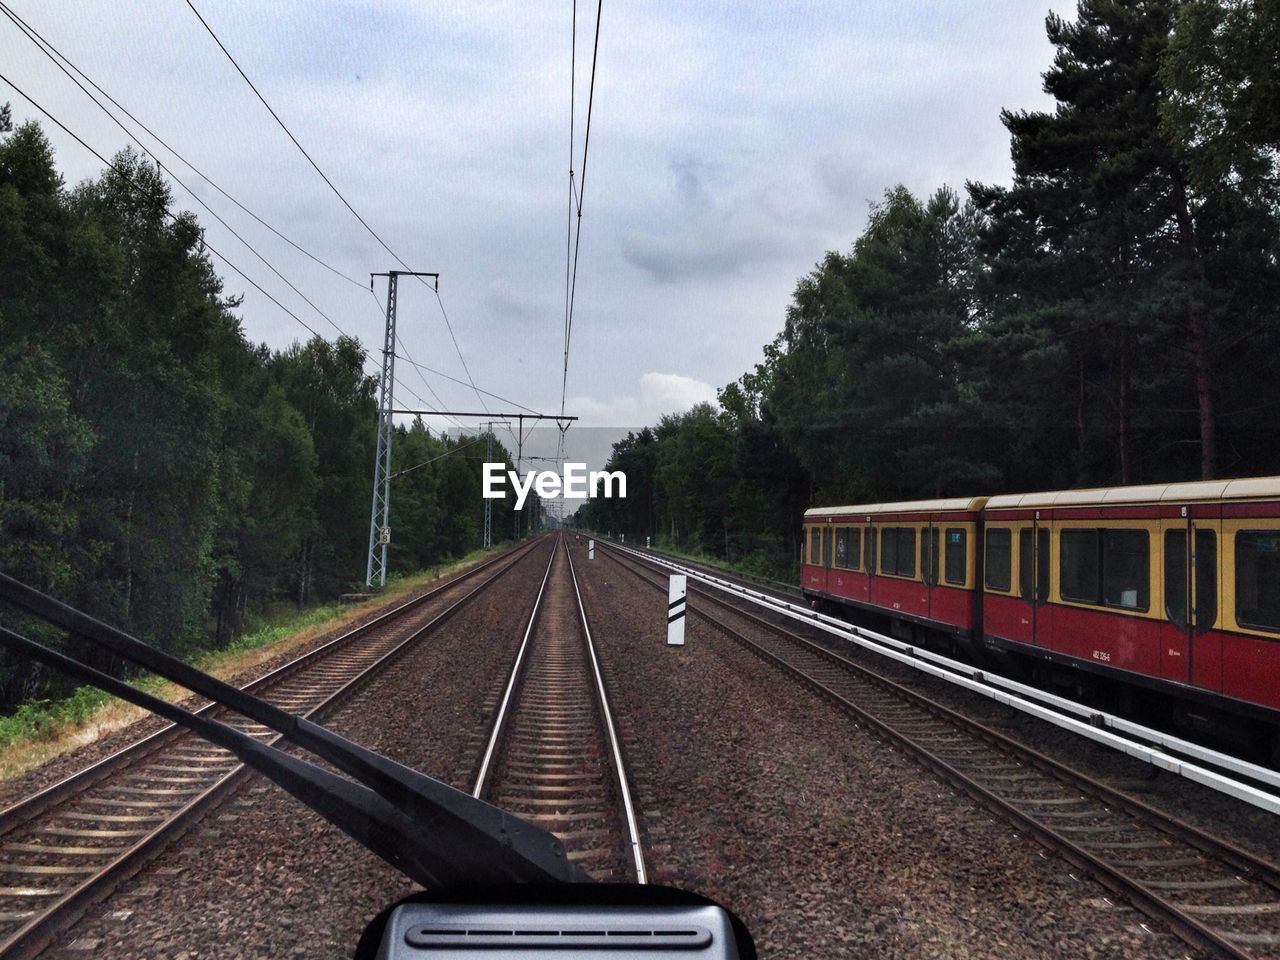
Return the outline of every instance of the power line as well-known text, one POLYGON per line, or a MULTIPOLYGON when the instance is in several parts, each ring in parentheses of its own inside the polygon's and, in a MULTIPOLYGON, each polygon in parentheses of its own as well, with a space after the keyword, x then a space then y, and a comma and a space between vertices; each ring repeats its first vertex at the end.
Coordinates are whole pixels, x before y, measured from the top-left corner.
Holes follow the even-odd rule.
POLYGON ((396 256, 390 248, 355 209, 314 160, 271 106, 198 10, 190 0, 186 0, 187 4, 212 38, 277 123, 334 193, 370 234, 389 253, 396 256))
POLYGON ((485 437, 479 437, 467 443, 449 450, 444 453, 412 466, 396 472, 390 475, 389 479, 393 479, 445 458, 480 442, 485 437))
POLYGON ((210 215, 229 232, 310 307, 342 336, 351 336, 283 274, 245 238, 213 209, 151 151, 46 48, 42 37, 25 25, 4 3, 0 1, 0 9, 45 55, 65 75, 148 157, 165 173, 194 199, 210 215))
MULTIPOLYGON (((421 370, 463 386, 468 386, 467 382, 451 376, 414 361, 407 357, 397 354, 397 359, 402 359, 421 370)), ((474 389, 490 398, 507 403, 532 414, 538 412, 532 408, 494 393, 477 388, 474 389)), ((486 405, 485 412, 489 412, 486 405)))
MULTIPOLYGON (((301 144, 251 80, 191 0, 185 0, 188 6, 224 54, 288 137, 343 204, 382 248, 388 253, 406 270, 410 269, 406 261, 395 252, 356 210, 301 144)), ((446 311, 437 291, 436 295, 449 334, 468 381, 483 406, 485 400, 480 396, 482 392, 476 385, 460 349, 446 311)), ((425 284, 425 280, 418 278, 421 283, 425 284)))
MULTIPOLYGON (((571 76, 571 123, 570 222, 572 226, 576 214, 571 268, 567 265, 567 301, 565 319, 561 412, 563 413, 567 394, 567 377, 576 292, 576 278, 579 256, 582 219, 582 210, 589 149, 602 5, 602 0, 598 0, 594 36, 581 176, 578 180, 576 194, 574 188, 575 180, 572 165, 573 115, 576 77, 571 76)), ((576 72, 576 4, 575 0, 573 28, 574 46, 571 74, 576 72)), ((568 259, 568 238, 566 244, 566 254, 568 259)))
MULTIPOLYGON (((169 209, 167 205, 141 186, 121 168, 110 161, 59 120, 4 74, 0 73, 0 79, 64 132, 97 158, 102 163, 123 179, 129 186, 159 209, 163 215, 176 223, 181 219, 169 209)), ((250 277, 223 254, 202 237, 201 245, 216 257, 264 296, 318 339, 325 340, 323 336, 250 277)))
POLYGON ((38 31, 0 0, 0 10, 12 21, 49 57, 51 52, 57 59, 53 61, 66 73, 63 63, 166 150, 219 193, 243 212, 293 248, 333 274, 363 289, 364 284, 336 268, 289 237, 238 200, 201 170, 106 91, 38 31))
POLYGON ((562 380, 562 393, 561 412, 564 413, 567 374, 570 286, 570 255, 575 207, 574 168, 576 97, 576 38, 577 0, 573 0, 571 25, 570 120, 568 157, 569 161, 569 204, 566 226, 566 259, 564 325, 564 374, 562 380))
POLYGON ((486 413, 488 409, 481 394, 488 391, 482 391, 476 386, 459 346, 437 286, 434 290, 435 296, 457 355, 462 365, 465 374, 470 385, 486 413))

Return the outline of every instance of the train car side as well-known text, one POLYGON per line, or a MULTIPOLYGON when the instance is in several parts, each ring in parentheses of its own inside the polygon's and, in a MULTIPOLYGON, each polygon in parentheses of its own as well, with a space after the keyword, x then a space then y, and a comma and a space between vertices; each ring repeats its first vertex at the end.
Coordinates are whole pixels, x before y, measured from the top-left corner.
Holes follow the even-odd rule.
POLYGON ((870 614, 900 637, 980 647, 989 655, 1008 657, 1057 684, 1084 685, 1088 677, 1100 678, 1125 696, 1142 690, 1209 709, 1177 711, 1177 721, 1194 725, 1220 714, 1261 720, 1280 749, 1280 744, 1280 621, 1280 477, 813 509, 806 512, 802 588, 816 604, 870 614))
POLYGON ((1073 663, 1088 670, 1124 674, 1132 683, 1275 720, 1280 719, 1280 479, 1211 482, 991 498, 985 511, 983 609, 985 642, 991 646, 1073 663))
POLYGON ((802 586, 806 595, 818 602, 884 614, 899 624, 912 624, 964 638, 979 635, 980 624, 977 592, 982 499, 959 499, 815 509, 806 512, 802 586))

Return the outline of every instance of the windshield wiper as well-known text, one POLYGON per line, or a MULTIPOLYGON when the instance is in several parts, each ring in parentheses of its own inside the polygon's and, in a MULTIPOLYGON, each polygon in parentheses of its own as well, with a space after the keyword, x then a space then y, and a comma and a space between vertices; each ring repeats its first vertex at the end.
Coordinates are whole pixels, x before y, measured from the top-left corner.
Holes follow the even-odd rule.
POLYGON ((412 879, 430 889, 522 883, 588 882, 587 873, 569 860, 555 835, 432 777, 409 768, 218 679, 7 575, 0 574, 0 597, 39 618, 278 732, 287 742, 306 749, 353 778, 354 782, 258 740, 221 722, 170 703, 7 628, 0 627, 0 643, 165 718, 226 749, 412 879))

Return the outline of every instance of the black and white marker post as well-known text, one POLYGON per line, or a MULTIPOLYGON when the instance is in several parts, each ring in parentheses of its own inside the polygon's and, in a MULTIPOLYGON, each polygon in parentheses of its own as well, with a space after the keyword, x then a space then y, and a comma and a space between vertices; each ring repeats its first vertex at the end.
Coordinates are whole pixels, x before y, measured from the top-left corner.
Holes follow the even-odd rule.
POLYGON ((588 544, 588 560, 594 560, 595 546, 594 539, 589 539, 588 544))
POLYGON ((685 632, 687 577, 683 574, 671 574, 669 586, 668 615, 667 645, 685 645, 685 632))

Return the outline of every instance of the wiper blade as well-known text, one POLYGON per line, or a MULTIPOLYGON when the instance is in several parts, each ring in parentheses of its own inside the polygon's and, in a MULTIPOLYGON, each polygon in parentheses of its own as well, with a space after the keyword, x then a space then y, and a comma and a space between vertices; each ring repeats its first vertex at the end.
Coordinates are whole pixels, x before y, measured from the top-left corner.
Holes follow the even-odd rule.
POLYGON ((590 878, 569 860, 555 835, 436 779, 398 763, 207 674, 6 575, 0 573, 0 597, 39 617, 280 733, 285 740, 316 754, 359 782, 354 783, 221 723, 174 705, 1 626, 0 640, 14 649, 161 716, 234 753, 246 765, 267 777, 412 879, 429 888, 520 883, 583 882, 590 878))

